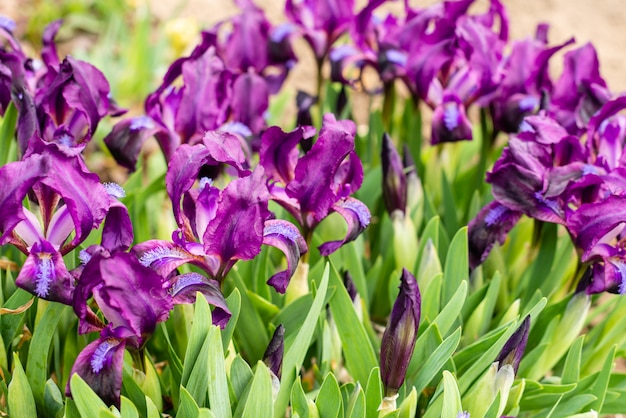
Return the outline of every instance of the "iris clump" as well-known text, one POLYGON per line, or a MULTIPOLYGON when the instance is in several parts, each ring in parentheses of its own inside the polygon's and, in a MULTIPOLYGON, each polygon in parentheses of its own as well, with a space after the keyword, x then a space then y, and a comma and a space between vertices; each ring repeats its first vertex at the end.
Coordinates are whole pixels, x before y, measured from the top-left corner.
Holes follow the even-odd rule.
MULTIPOLYGON (((445 1, 423 8, 372 0, 359 9, 354 1, 287 1, 280 22, 250 0, 235 0, 238 13, 200 31, 194 44, 175 46, 179 58, 152 66, 147 97, 118 97, 116 74, 89 63, 90 52, 73 51, 62 59, 56 43, 71 31, 60 19, 47 19, 39 54, 21 38, 20 24, 0 16, 0 413, 15 416, 319 416, 380 417, 593 416, 625 413, 624 373, 614 366, 626 347, 626 304, 625 195, 626 96, 610 91, 593 45, 548 41, 549 25, 540 23, 531 38, 510 40, 509 28, 516 24, 501 2, 445 1), (308 54, 312 54, 311 79, 296 93, 292 84, 308 54), (561 56, 564 68, 557 76, 549 67, 561 56), (144 103, 127 111, 116 103, 144 103)), ((107 34, 91 42, 117 42, 109 61, 161 50, 159 27, 144 26, 131 43, 120 28, 147 10, 138 4, 109 4, 107 34)))

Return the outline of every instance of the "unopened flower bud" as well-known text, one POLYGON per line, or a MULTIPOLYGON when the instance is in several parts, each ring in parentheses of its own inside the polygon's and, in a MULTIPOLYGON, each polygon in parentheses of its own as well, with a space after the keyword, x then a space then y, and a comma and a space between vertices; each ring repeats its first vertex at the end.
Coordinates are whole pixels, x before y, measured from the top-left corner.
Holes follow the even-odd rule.
POLYGON ((421 306, 421 298, 416 279, 409 271, 403 269, 400 285, 400 292, 395 302, 390 316, 388 325, 383 335, 381 345, 381 378, 385 388, 385 397, 390 397, 396 394, 404 382, 408 366, 413 353, 419 326, 421 306))

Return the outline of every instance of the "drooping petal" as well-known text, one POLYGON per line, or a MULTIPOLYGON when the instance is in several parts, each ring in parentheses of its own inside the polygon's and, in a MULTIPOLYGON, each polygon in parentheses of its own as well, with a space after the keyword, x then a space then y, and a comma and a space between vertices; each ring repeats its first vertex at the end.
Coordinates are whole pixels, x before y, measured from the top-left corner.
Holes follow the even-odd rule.
MULTIPOLYGON (((626 196, 612 195, 600 202, 584 204, 570 215, 567 218, 567 226, 569 231, 575 238, 575 244, 584 251, 582 258, 583 262, 587 261, 591 256, 595 246, 617 227, 625 222, 626 218, 626 196)), ((619 229, 615 233, 619 233, 619 229)))
POLYGON ((170 273, 179 267, 185 264, 190 263, 201 267, 205 267, 201 256, 192 254, 183 248, 173 243, 162 240, 151 240, 140 243, 134 246, 132 250, 142 265, 150 268, 163 277, 168 277, 170 273))
POLYGON ((334 252, 345 244, 354 240, 361 234, 370 223, 371 215, 368 208, 360 201, 354 198, 347 198, 336 203, 332 208, 335 212, 339 213, 346 221, 348 226, 347 234, 343 240, 327 242, 318 247, 321 255, 326 256, 334 252))
POLYGON ((117 163, 131 171, 135 170, 138 157, 144 143, 147 139, 156 134, 158 128, 152 119, 148 116, 139 116, 132 118, 123 120, 116 124, 108 135, 104 138, 104 142, 115 159, 117 163))
POLYGON ((122 383, 122 376, 124 353, 126 342, 123 340, 112 338, 104 338, 100 337, 85 347, 78 356, 71 370, 66 391, 66 396, 71 396, 70 384, 71 378, 74 374, 78 374, 103 401, 108 405, 114 405, 119 408, 120 406, 120 395, 122 383))
POLYGON ((68 271, 65 265, 61 254, 47 241, 43 241, 34 244, 31 248, 28 256, 16 280, 16 285, 43 299, 62 303, 68 305, 72 305, 73 293, 75 288, 73 276, 68 271))
POLYGON ((132 224, 127 207, 113 197, 104 222, 102 233, 102 239, 101 244, 111 252, 124 251, 128 249, 132 244, 134 237, 132 224))
POLYGON ((469 264, 472 270, 484 262, 496 242, 503 244, 509 231, 513 228, 522 215, 521 212, 512 210, 496 201, 494 201, 484 207, 468 225, 469 264))
POLYGON ((294 225, 289 222, 281 220, 269 220, 265 222, 263 238, 263 244, 270 245, 279 249, 284 253, 287 261, 287 269, 273 275, 267 282, 267 283, 275 288, 279 293, 284 293, 290 280, 296 269, 301 255, 307 252, 307 248, 306 243, 300 232, 294 225))
POLYGON ((431 144, 435 145, 444 142, 453 142, 463 140, 472 140, 472 126, 466 114, 464 105, 456 95, 448 94, 445 95, 441 104, 436 107, 433 113, 433 117, 431 137, 431 144))
POLYGON ((77 287, 77 296, 74 301, 74 309, 83 322, 86 318, 86 313, 83 306, 91 294, 104 316, 109 322, 108 327, 117 330, 127 339, 127 343, 136 349, 140 349, 152 334, 158 322, 166 320, 173 305, 172 299, 167 290, 163 285, 163 279, 151 269, 142 265, 133 254, 118 252, 107 258, 101 255, 93 256, 83 271, 77 287))
POLYGON ((209 279, 202 275, 197 273, 192 272, 176 276, 172 279, 172 283, 169 291, 175 304, 194 303, 196 296, 196 292, 202 293, 207 300, 207 302, 215 307, 212 316, 213 324, 224 328, 231 316, 231 314, 220 288, 219 282, 209 279))

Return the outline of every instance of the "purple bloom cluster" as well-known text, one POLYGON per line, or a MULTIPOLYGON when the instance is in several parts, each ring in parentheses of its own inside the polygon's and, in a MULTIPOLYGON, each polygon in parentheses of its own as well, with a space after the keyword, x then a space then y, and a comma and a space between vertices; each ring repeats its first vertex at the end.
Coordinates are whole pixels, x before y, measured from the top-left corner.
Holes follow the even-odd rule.
MULTIPOLYGON (((475 267, 484 261, 495 241, 503 242, 508 232, 523 214, 541 221, 561 224, 565 226, 581 254, 581 261, 590 266, 590 272, 579 286, 590 294, 605 291, 626 294, 626 255, 623 236, 626 175, 624 148, 626 137, 626 118, 618 113, 626 107, 626 97, 619 97, 607 102, 590 117, 586 132, 581 135, 572 134, 565 126, 545 114, 524 118, 520 134, 512 135, 507 146, 486 179, 491 184, 495 201, 484 208, 469 225, 471 266, 475 267)), ((570 112, 570 127, 575 126, 578 113, 570 112)))
MULTIPOLYGON (((133 170, 143 141, 155 135, 169 164, 165 184, 177 226, 170 240, 151 240, 135 244, 131 219, 123 202, 124 190, 116 184, 101 184, 97 175, 88 171, 82 153, 103 116, 122 114, 110 97, 108 82, 95 67, 67 56, 61 63, 53 40, 62 22, 53 22, 44 33, 43 65, 25 56, 8 23, 1 23, 0 34, 6 41, 0 52, 0 109, 3 113, 12 101, 18 110, 17 137, 23 159, 0 167, 0 245, 12 244, 28 256, 15 283, 38 297, 72 306, 79 319, 79 333, 99 332, 100 336, 83 349, 72 368, 108 403, 119 405, 124 351, 128 350, 140 357, 158 323, 166 320, 175 303, 194 303, 196 292, 201 292, 214 307, 213 322, 224 328, 231 315, 220 287, 237 260, 253 260, 265 244, 282 250, 288 266, 270 277, 267 283, 283 294, 320 222, 333 211, 344 217, 349 227, 345 238, 322 244, 320 254, 327 255, 356 238, 370 222, 370 212, 364 204, 350 196, 362 185, 363 169, 354 148, 356 126, 350 121, 339 121, 327 114, 318 136, 311 125, 286 133, 276 127, 267 128, 265 120, 269 95, 277 92, 295 60, 289 41, 294 25, 271 27, 262 12, 249 1, 239 0, 243 13, 202 33, 202 41, 189 56, 176 60, 169 68, 160 87, 145 100, 146 115, 120 121, 104 140, 121 165, 133 170), (270 199, 279 203, 294 217, 298 226, 277 218, 269 209, 270 199), (100 244, 81 249, 81 245, 96 229, 101 235, 100 244), (82 263, 70 271, 62 259, 73 252, 82 263), (180 271, 185 264, 200 268, 205 274, 180 271), (252 151, 260 148, 260 162, 254 166, 252 151), (297 147, 306 139, 310 146, 301 154, 297 147)), ((340 25, 326 35, 331 39, 340 33, 340 25)), ((303 12, 291 3, 294 16, 303 12)))
POLYGON ((236 2, 243 12, 228 21, 221 22, 209 30, 202 32, 202 39, 189 56, 178 59, 170 67, 164 77, 162 83, 145 101, 145 115, 120 121, 104 141, 119 164, 134 171, 141 147, 147 138, 155 136, 168 162, 177 148, 182 144, 194 145, 201 142, 206 131, 219 129, 237 135, 245 146, 258 150, 258 138, 267 127, 265 116, 268 110, 270 94, 277 93, 296 59, 291 47, 290 39, 292 30, 288 25, 272 27, 261 10, 249 0, 240 0, 236 2))

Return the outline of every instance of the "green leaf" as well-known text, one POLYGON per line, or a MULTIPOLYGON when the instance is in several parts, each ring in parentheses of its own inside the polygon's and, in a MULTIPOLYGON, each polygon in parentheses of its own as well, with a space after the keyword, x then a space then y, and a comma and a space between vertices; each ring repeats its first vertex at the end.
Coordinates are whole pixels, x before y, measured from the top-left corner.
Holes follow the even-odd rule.
MULTIPOLYGON (((455 287, 455 292, 448 301, 444 308, 435 319, 433 323, 437 325, 442 335, 446 335, 450 329, 451 329, 461 312, 467 293, 468 284, 466 280, 464 280, 455 287)), ((445 287, 445 274, 443 286, 445 287)))
POLYGON ((350 396, 347 403, 345 416, 348 418, 366 418, 366 401, 364 392, 362 386, 357 382, 356 386, 350 396))
POLYGON ((36 403, 39 409, 43 408, 44 398, 44 390, 48 376, 48 365, 49 353, 53 337, 56 331, 59 321, 66 306, 55 302, 48 303, 44 313, 36 327, 31 342, 28 354, 26 373, 35 398, 36 403))
POLYGON ((227 377, 225 367, 224 353, 221 338, 221 332, 219 327, 212 325, 207 336, 208 356, 208 376, 204 375, 205 381, 208 377, 208 395, 211 408, 211 411, 220 417, 231 418, 231 411, 227 377))
MULTIPOLYGON (((230 271, 229 277, 240 292, 241 300, 241 308, 238 323, 234 331, 236 340, 241 352, 245 353, 244 357, 250 361, 255 362, 262 358, 264 352, 270 340, 266 326, 259 314, 255 309, 248 295, 248 289, 245 283, 236 269, 230 271)), ((226 284, 230 283, 227 279, 226 284)))
POLYGON ((44 391, 44 415, 49 416, 56 416, 59 411, 63 408, 63 396, 61 392, 56 384, 52 379, 48 379, 45 386, 44 391))
POLYGON ((180 394, 179 403, 177 411, 177 416, 184 417, 194 418, 199 416, 199 408, 191 394, 186 390, 184 386, 180 386, 180 394))
POLYGON ((324 380, 316 398, 315 402, 320 414, 320 418, 332 418, 343 417, 343 402, 339 386, 334 374, 328 373, 324 380))
POLYGON ((300 376, 295 381, 292 388, 291 393, 291 407, 293 412, 298 414, 302 418, 308 417, 308 412, 309 408, 307 399, 302 386, 300 376))
MULTIPOLYGON (((12 342, 21 328, 25 316, 25 312, 17 314, 5 315, 0 315, 0 331, 2 338, 5 343, 5 348, 8 350, 12 349, 9 342, 12 342)), ((18 288, 4 304, 3 308, 10 309, 16 309, 23 306, 30 301, 34 296, 22 289, 18 288)))
POLYGON ((238 289, 236 287, 226 299, 227 305, 231 313, 231 317, 228 322, 222 333, 223 350, 226 351, 230 342, 238 320, 241 307, 241 295, 238 289))
MULTIPOLYGON (((441 291, 443 279, 443 273, 438 273, 431 279, 422 294, 422 299, 421 314, 423 319, 432 321, 439 314, 440 308, 441 291)), ((421 285, 419 289, 423 289, 421 285)))
POLYGON ((123 396, 121 398, 121 418, 139 418, 139 413, 137 409, 132 402, 127 398, 123 396))
POLYGON ((230 375, 230 381, 236 400, 240 401, 246 387, 247 387, 254 375, 251 368, 238 353, 231 364, 230 375))
POLYGON ((606 359, 602 369, 598 375, 597 379, 592 389, 591 394, 597 397, 596 401, 591 405, 591 408, 597 411, 601 411, 605 400, 612 368, 613 368, 613 363, 615 356, 616 348, 614 345, 606 359))
POLYGON ((357 381, 366 382, 372 369, 378 365, 377 358, 364 327, 358 317, 351 299, 344 286, 338 272, 337 272, 333 265, 330 281, 330 286, 335 286, 336 290, 330 302, 330 308, 342 343, 346 366, 352 377, 357 381))
POLYGON ((283 361, 283 371, 280 389, 275 404, 274 414, 275 418, 280 418, 284 416, 289 399, 289 396, 293 383, 305 357, 307 351, 320 314, 323 307, 328 287, 329 275, 329 265, 326 264, 316 296, 304 322, 298 333, 296 339, 286 352, 283 361))
POLYGON ((450 244, 446 258, 444 270, 443 288, 442 297, 443 304, 447 303, 453 296, 461 284, 463 280, 468 280, 469 269, 467 227, 462 227, 454 236, 450 244))
POLYGON ((4 114, 0 131, 0 150, 4 150, 0 155, 0 167, 13 161, 17 161, 17 146, 15 136, 18 113, 16 107, 11 101, 4 114))
POLYGON ((366 390, 366 418, 374 418, 378 417, 378 409, 382 401, 383 393, 383 387, 380 375, 380 369, 377 367, 372 370, 368 379, 366 390))
POLYGON ((11 416, 18 417, 37 417, 37 410, 35 406, 35 399, 19 359, 18 353, 13 353, 13 360, 14 368, 11 381, 8 386, 8 409, 11 416))
POLYGON ((399 418, 413 418, 416 416, 417 406, 417 400, 418 398, 416 390, 414 386, 411 391, 407 397, 403 400, 399 408, 398 415, 399 418))
POLYGON ((146 407, 146 417, 149 418, 161 418, 161 414, 160 414, 159 410, 152 400, 147 396, 145 397, 146 407))
MULTIPOLYGON (((75 405, 79 412, 81 417, 89 418, 92 417, 115 417, 115 416, 98 396, 78 374, 74 374, 70 381, 70 385, 72 396, 75 402, 75 405)), ((15 415, 18 416, 36 416, 34 415, 15 415)))
POLYGON ((501 282, 499 273, 497 271, 488 286, 487 291, 481 302, 478 305, 473 311, 471 315, 464 325, 464 329, 463 336, 465 344, 475 341, 487 331, 488 331, 493 315, 494 310, 498 297, 501 282))
POLYGON ((256 369, 246 400, 241 416, 243 418, 270 417, 273 415, 272 381, 267 367, 261 360, 257 364, 256 369))
MULTIPOLYGON (((211 343, 209 336, 212 325, 211 312, 205 297, 201 294, 197 293, 194 318, 190 337, 185 356, 183 374, 181 382, 183 386, 187 389, 198 405, 205 405, 209 383, 209 358, 214 358, 214 354, 210 351, 211 343)), ((223 363, 223 354, 220 359, 223 363)), ((221 350, 221 341, 219 349, 221 350)))
POLYGON ((418 376, 413 385, 419 394, 437 374, 445 364, 449 360, 456 349, 461 339, 461 326, 456 331, 447 338, 431 353, 430 353, 422 367, 419 369, 418 376))
POLYGON ((212 324, 212 318, 208 303, 203 295, 196 293, 195 312, 190 336, 188 342, 184 360, 184 365, 181 383, 186 387, 191 374, 194 369, 195 363, 205 343, 209 328, 212 324))
POLYGON ((580 335, 575 341, 572 345, 570 349, 566 358, 561 379, 562 384, 574 383, 578 382, 580 375, 581 358, 583 343, 584 343, 585 335, 580 335))
POLYGON ((461 398, 456 379, 449 371, 443 371, 443 405, 441 413, 441 418, 456 418, 459 412, 462 412, 461 398))
POLYGON ((459 379, 458 386, 461 393, 465 394, 471 385, 491 364, 495 359, 503 347, 506 342, 513 334, 519 325, 516 322, 509 324, 505 331, 496 342, 483 353, 467 370, 459 379))

